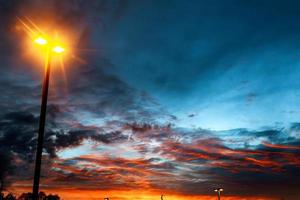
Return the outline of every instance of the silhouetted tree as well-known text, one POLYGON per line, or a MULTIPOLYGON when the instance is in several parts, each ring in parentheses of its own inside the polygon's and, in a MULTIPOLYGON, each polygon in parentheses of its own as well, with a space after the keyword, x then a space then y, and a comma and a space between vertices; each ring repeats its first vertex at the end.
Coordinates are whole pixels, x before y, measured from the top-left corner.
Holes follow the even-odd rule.
POLYGON ((15 196, 13 194, 9 193, 5 198, 5 200, 17 200, 15 196))
POLYGON ((4 200, 4 195, 1 191, 0 196, 0 200, 4 200))
POLYGON ((18 200, 32 200, 32 193, 22 193, 21 196, 19 196, 18 200))
POLYGON ((43 200, 47 198, 45 197, 47 197, 45 193, 41 191, 40 193, 39 191, 39 200, 43 200))
POLYGON ((60 200, 60 197, 57 195, 50 195, 52 194, 48 195, 45 199, 46 200, 60 200))
MULTIPOLYGON (((39 200, 60 200, 60 197, 58 195, 54 195, 50 194, 51 195, 47 195, 43 192, 40 192, 39 195, 39 200)), ((19 196, 18 200, 30 200, 34 199, 32 197, 32 193, 24 193, 20 196, 19 196)))

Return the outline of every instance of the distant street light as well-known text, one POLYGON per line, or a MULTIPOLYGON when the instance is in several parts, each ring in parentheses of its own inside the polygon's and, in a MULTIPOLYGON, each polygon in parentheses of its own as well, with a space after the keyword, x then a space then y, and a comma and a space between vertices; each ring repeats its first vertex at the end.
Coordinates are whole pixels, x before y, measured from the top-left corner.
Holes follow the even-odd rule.
POLYGON ((34 38, 34 42, 39 45, 44 46, 45 46, 47 50, 46 54, 45 65, 45 72, 42 89, 42 96, 40 114, 39 124, 38 139, 35 164, 34 178, 33 187, 33 200, 38 200, 39 196, 39 187, 41 168, 42 152, 43 148, 44 134, 45 130, 46 112, 48 95, 49 83, 50 75, 51 61, 52 53, 63 53, 65 49, 61 46, 56 44, 51 41, 49 41, 40 35, 39 37, 34 38))
POLYGON ((221 198, 221 192, 223 192, 223 189, 222 188, 219 188, 214 190, 217 194, 218 196, 218 200, 222 199, 221 198))

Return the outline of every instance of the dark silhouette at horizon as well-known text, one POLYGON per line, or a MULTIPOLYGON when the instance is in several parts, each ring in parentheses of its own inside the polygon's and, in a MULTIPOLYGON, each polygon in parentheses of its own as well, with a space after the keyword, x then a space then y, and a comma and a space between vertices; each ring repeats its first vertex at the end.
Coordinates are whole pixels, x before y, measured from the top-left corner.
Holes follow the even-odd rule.
MULTIPOLYGON (((22 193, 19 197, 14 196, 12 193, 8 193, 6 196, 5 194, 1 192, 0 195, 0 200, 33 200, 33 194, 30 192, 26 193, 22 193)), ((41 200, 60 200, 60 197, 58 195, 54 194, 45 195, 47 194, 41 191, 40 193, 39 191, 38 199, 41 200)))

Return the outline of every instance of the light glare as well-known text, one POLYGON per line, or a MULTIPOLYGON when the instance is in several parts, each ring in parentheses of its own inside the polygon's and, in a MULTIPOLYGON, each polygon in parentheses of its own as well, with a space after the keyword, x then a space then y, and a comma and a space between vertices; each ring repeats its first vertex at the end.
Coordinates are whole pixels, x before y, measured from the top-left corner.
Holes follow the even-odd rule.
POLYGON ((47 40, 41 37, 39 37, 35 39, 34 42, 40 45, 46 45, 47 44, 47 40))
POLYGON ((55 46, 52 50, 56 53, 61 53, 65 51, 65 49, 63 47, 59 46, 55 46))

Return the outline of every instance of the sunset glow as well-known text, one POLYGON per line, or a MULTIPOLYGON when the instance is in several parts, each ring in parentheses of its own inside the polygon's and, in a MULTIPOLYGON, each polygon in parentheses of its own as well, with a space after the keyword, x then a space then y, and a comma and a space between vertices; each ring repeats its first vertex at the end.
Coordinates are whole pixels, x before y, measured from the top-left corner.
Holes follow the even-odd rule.
MULTIPOLYGON (((102 197, 110 197, 110 199, 123 200, 159 200, 161 195, 160 191, 135 190, 121 190, 123 189, 117 190, 84 190, 68 188, 60 188, 60 196, 65 200, 79 200, 84 199, 95 200, 99 200, 99 196, 102 197)), ((168 200, 184 200, 188 199, 193 200, 216 200, 216 195, 197 195, 181 194, 177 194, 171 191, 163 191, 166 192, 163 199, 168 200)), ((221 198, 227 200, 278 200, 277 198, 258 196, 232 196, 226 195, 221 198)), ((45 192, 55 194, 58 188, 53 188, 51 189, 44 190, 45 192)), ((19 188, 18 192, 20 193, 28 191, 29 188, 19 188)))

